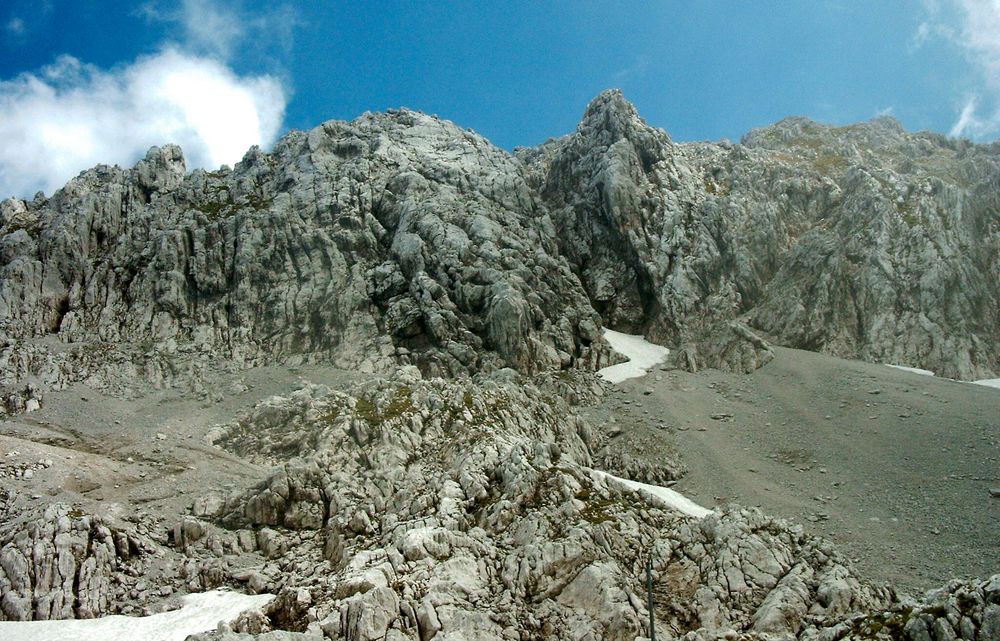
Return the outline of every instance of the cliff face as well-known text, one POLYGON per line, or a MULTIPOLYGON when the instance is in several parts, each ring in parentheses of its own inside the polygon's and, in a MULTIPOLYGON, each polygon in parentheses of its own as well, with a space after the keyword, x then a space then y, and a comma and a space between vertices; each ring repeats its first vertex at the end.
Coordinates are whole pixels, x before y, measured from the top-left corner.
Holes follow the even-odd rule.
POLYGON ((888 117, 839 129, 796 117, 748 134, 740 144, 674 144, 665 133, 648 126, 619 92, 610 91, 593 100, 576 132, 535 149, 518 150, 555 221, 561 248, 608 325, 644 333, 671 344, 702 341, 721 320, 740 317, 784 344, 847 357, 920 366, 956 378, 986 378, 1000 369, 998 340, 1000 288, 993 277, 1000 263, 1000 147, 976 145, 928 133, 908 134, 888 117))
POLYGON ((362 117, 352 123, 327 123, 307 133, 290 133, 270 155, 254 149, 231 171, 185 173, 183 156, 177 147, 154 148, 133 170, 99 167, 82 174, 49 199, 3 202, 0 309, 5 345, 2 359, 9 382, 36 375, 54 384, 76 372, 108 369, 91 363, 114 351, 124 362, 157 378, 171 378, 178 361, 227 360, 243 365, 292 360, 322 360, 372 370, 400 361, 418 364, 426 373, 448 375, 510 365, 525 371, 600 364, 607 356, 598 317, 556 246, 552 224, 536 193, 526 184, 522 164, 478 136, 427 116, 405 111, 362 117))
POLYGON ((922 363, 926 368, 954 378, 986 378, 1000 370, 1000 287, 995 277, 1000 263, 1000 145, 977 146, 931 134, 907 134, 890 118, 848 127, 831 128, 800 120, 788 120, 747 136, 744 144, 800 171, 809 182, 811 195, 816 193, 818 184, 828 184, 818 218, 790 249, 751 314, 752 322, 787 343, 843 356, 893 363, 922 363))
MULTIPOLYGON (((308 360, 376 370, 411 362, 428 374, 454 375, 511 366, 524 371, 604 365, 610 354, 600 335, 601 323, 703 354, 702 362, 713 364, 715 336, 744 336, 720 329, 737 317, 781 343, 842 356, 918 366, 957 378, 987 378, 1000 371, 1000 286, 993 277, 1000 263, 1000 149, 926 134, 908 134, 889 118, 838 129, 795 118, 749 133, 741 144, 679 144, 643 121, 618 91, 608 91, 593 100, 575 134, 509 155, 475 134, 422 114, 398 110, 288 134, 269 155, 254 148, 233 170, 187 172, 177 147, 154 148, 134 169, 99 167, 85 172, 48 199, 5 200, 0 208, 0 361, 8 387, 32 381, 51 387, 82 378, 123 393, 138 379, 165 382, 200 380, 208 367, 308 360)), ((764 363, 752 341, 743 363, 764 363)))

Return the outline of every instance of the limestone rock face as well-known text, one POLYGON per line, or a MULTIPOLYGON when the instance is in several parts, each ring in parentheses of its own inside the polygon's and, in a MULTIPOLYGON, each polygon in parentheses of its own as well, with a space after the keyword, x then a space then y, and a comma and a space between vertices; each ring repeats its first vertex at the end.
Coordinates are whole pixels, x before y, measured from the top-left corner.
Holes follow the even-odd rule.
POLYGON ((741 143, 674 143, 664 132, 648 126, 618 91, 609 91, 593 100, 575 134, 518 152, 550 210, 562 249, 607 325, 674 345, 703 342, 720 322, 744 315, 749 323, 782 344, 846 357, 919 366, 954 378, 985 378, 1000 370, 998 286, 996 279, 981 277, 1000 268, 1000 145, 977 145, 929 133, 908 134, 891 118, 836 129, 797 117, 748 134, 741 143))
POLYGON ((110 528, 98 518, 89 515, 75 514, 65 504, 54 504, 26 522, 19 521, 3 524, 0 541, 0 619, 17 621, 76 618, 92 618, 117 611, 115 600, 130 573, 134 577, 142 572, 142 556, 152 548, 148 541, 124 529, 110 528))
MULTIPOLYGON (((891 363, 923 363, 926 369, 954 378, 984 378, 1000 370, 998 331, 1000 290, 996 279, 982 277, 1000 268, 1000 145, 976 145, 929 133, 907 134, 890 118, 836 129, 796 118, 747 135, 743 145, 802 174, 802 187, 784 193, 789 207, 797 200, 819 200, 816 220, 791 248, 751 314, 751 322, 782 342, 838 355, 891 363)), ((744 199, 760 189, 746 185, 732 190, 745 193, 744 199)))
MULTIPOLYGON (((403 109, 287 134, 269 154, 253 148, 235 168, 187 173, 178 147, 154 148, 133 169, 100 166, 79 175, 51 197, 0 203, 0 369, 5 393, 20 393, 29 382, 53 389, 81 379, 121 396, 138 384, 183 385, 211 396, 210 368, 296 361, 323 361, 372 371, 412 362, 426 374, 450 376, 511 366, 525 372, 604 365, 609 354, 600 334, 601 323, 673 346, 704 344, 725 322, 738 317, 777 342, 838 355, 917 366, 958 378, 988 378, 1000 371, 1000 284, 981 275, 996 272, 1000 258, 1000 148, 906 132, 890 119, 833 129, 798 117, 748 134, 741 144, 674 143, 665 132, 648 126, 619 92, 609 90, 590 103, 576 132, 513 156, 451 123, 403 109)), ((766 362, 766 354, 745 354, 736 369, 766 362)))
POLYGON ((34 377, 51 386, 88 377, 114 390, 114 381, 142 378, 158 382, 197 377, 209 357, 247 366, 284 360, 322 360, 371 370, 410 361, 429 373, 451 375, 504 366, 530 371, 599 365, 608 353, 599 331, 601 321, 556 246, 552 224, 536 193, 527 185, 521 163, 478 136, 426 115, 399 111, 362 117, 350 123, 329 122, 309 132, 292 132, 268 155, 255 148, 232 170, 184 172, 184 159, 178 147, 155 148, 132 170, 99 166, 80 175, 49 199, 3 201, 0 233, 0 360, 7 385, 34 377))
POLYGON ((61 504, 16 513, 0 505, 0 619, 98 617, 126 602, 131 614, 166 595, 232 585, 278 596, 272 604, 200 638, 461 639, 634 639, 650 635, 643 569, 652 558, 654 619, 661 638, 694 640, 995 639, 1000 632, 1000 578, 953 583, 914 602, 863 580, 831 545, 757 511, 728 506, 697 520, 603 472, 667 485, 684 471, 672 455, 655 465, 638 460, 576 413, 574 403, 600 401, 607 388, 587 371, 613 362, 601 325, 640 334, 673 347, 674 366, 748 373, 769 362, 772 341, 844 356, 916 366, 960 378, 994 378, 1000 370, 1000 283, 1000 231, 1000 148, 905 132, 889 119, 836 129, 795 118, 749 133, 740 144, 678 143, 646 124, 618 91, 597 96, 574 134, 511 155, 451 123, 402 109, 287 134, 269 154, 253 148, 236 167, 187 173, 182 152, 172 145, 152 149, 133 169, 96 166, 50 197, 0 202, 0 396, 8 413, 36 411, 60 396, 46 391, 80 381, 118 396, 143 393, 143 386, 181 385, 208 399, 221 399, 214 370, 318 361, 378 375, 340 389, 304 382, 293 393, 271 397, 209 432, 211 444, 263 466, 256 486, 207 487, 185 516, 146 537, 61 504))
POLYGON ((794 221, 774 223, 775 213, 771 208, 740 207, 713 197, 717 193, 690 146, 673 143, 665 132, 648 126, 618 91, 604 92, 590 104, 575 134, 518 154, 533 169, 534 180, 550 208, 563 249, 608 326, 647 335, 661 342, 676 344, 698 339, 720 320, 729 319, 748 307, 748 303, 769 279, 794 230, 794 221))

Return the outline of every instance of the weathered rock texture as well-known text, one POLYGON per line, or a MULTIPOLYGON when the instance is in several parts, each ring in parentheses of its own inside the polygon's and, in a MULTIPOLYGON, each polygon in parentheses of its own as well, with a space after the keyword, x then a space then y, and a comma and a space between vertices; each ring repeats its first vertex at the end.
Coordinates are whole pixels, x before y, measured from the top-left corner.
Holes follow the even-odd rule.
POLYGON ((166 382, 199 378, 210 357, 243 366, 291 359, 324 360, 370 370, 411 361, 428 372, 452 375, 505 365, 529 371, 601 364, 609 352, 599 333, 600 319, 558 251, 551 222, 518 161, 473 133, 422 114, 399 110, 288 134, 269 155, 253 148, 233 170, 187 173, 178 147, 154 148, 133 170, 99 167, 83 173, 49 199, 3 201, 0 221, 0 369, 8 386, 34 377, 51 386, 85 378, 117 392, 136 379, 166 382))
MULTIPOLYGON (((187 172, 178 147, 155 148, 134 169, 99 167, 85 172, 48 199, 2 201, 0 216, 0 384, 18 395, 30 381, 52 388, 81 379, 122 395, 141 382, 187 385, 208 395, 204 382, 209 366, 240 366, 284 360, 325 360, 375 371, 411 361, 426 373, 452 375, 509 365, 525 371, 603 364, 609 356, 599 333, 601 322, 673 345, 697 344, 737 315, 782 344, 852 357, 918 366, 959 378, 988 378, 1000 371, 1000 284, 985 275, 1000 269, 1000 149, 927 134, 907 134, 890 118, 838 129, 795 118, 748 134, 741 144, 676 144, 662 131, 648 126, 618 91, 594 99, 575 134, 511 156, 472 133, 423 114, 398 110, 290 133, 269 154, 253 148, 233 170, 187 172)), ((768 359, 749 341, 738 358, 717 359, 719 366, 745 369, 768 359)))
MULTIPOLYGON (((310 384, 289 397, 273 397, 227 428, 220 441, 236 453, 257 455, 277 465, 270 479, 259 486, 214 502, 209 515, 230 532, 206 524, 197 530, 249 541, 265 559, 237 576, 257 591, 280 592, 286 605, 235 622, 236 631, 260 633, 273 628, 309 632, 332 639, 634 639, 649 633, 643 574, 644 558, 653 557, 655 619, 660 638, 715 639, 796 639, 891 638, 877 632, 908 628, 916 641, 924 625, 953 631, 951 638, 988 639, 999 595, 995 583, 953 584, 919 604, 901 601, 892 590, 863 582, 832 546, 778 520, 734 506, 699 520, 682 515, 652 496, 634 492, 591 470, 592 454, 606 439, 545 388, 513 375, 464 381, 420 380, 414 371, 402 371, 346 394, 310 384)), ((197 540, 188 547, 188 556, 211 555, 197 540)))
POLYGON ((632 639, 644 633, 646 617, 640 570, 644 555, 654 555, 661 626, 675 635, 695 630, 757 629, 797 633, 807 613, 836 615, 889 602, 889 593, 861 586, 832 550, 758 513, 736 509, 696 522, 589 471, 591 452, 602 438, 558 399, 524 381, 422 381, 401 372, 392 378, 405 384, 377 382, 354 397, 312 385, 289 398, 274 398, 231 427, 230 447, 237 453, 257 452, 267 457, 292 456, 288 442, 311 443, 260 487, 227 500, 219 511, 219 521, 229 527, 266 530, 266 555, 272 558, 268 589, 307 588, 316 607, 313 617, 330 638, 577 638, 632 639), (837 593, 822 604, 817 601, 819 590, 837 593))
POLYGON ((55 504, 40 513, 30 514, 3 524, 0 533, 0 620, 16 620, 90 618, 119 611, 121 600, 135 585, 144 568, 142 556, 154 548, 150 541, 124 529, 108 527, 100 518, 73 512, 67 505, 55 504))
POLYGON ((0 511, 0 612, 15 619, 95 616, 146 597, 231 584, 279 595, 270 607, 235 620, 236 633, 323 636, 333 639, 632 639, 649 634, 641 567, 653 558, 656 623, 662 639, 787 639, 904 638, 913 641, 995 641, 1000 630, 1000 579, 951 585, 916 604, 862 580, 830 545, 780 521, 734 506, 697 521, 594 470, 600 465, 657 483, 677 478, 679 464, 644 465, 607 447, 611 437, 574 414, 571 403, 601 398, 602 386, 581 371, 611 363, 602 323, 674 345, 677 366, 751 372, 772 357, 767 339, 847 356, 925 367, 950 376, 987 378, 1000 371, 1000 286, 994 277, 1000 265, 1000 148, 901 131, 890 119, 837 129, 794 118, 748 135, 741 144, 679 144, 645 123, 617 91, 594 100, 575 134, 512 156, 452 124, 404 110, 289 133, 269 154, 253 148, 236 168, 188 173, 177 147, 154 148, 134 169, 96 167, 48 198, 0 203, 0 387, 9 412, 39 408, 48 389, 80 381, 116 394, 140 393, 142 385, 182 385, 211 398, 214 368, 312 361, 387 373, 346 393, 315 384, 268 400, 214 434, 216 445, 275 468, 257 488, 207 489, 190 514, 152 541, 59 504, 39 513, 0 511), (168 559, 160 573, 146 572, 148 557, 168 559))
MULTIPOLYGON (((619 92, 610 91, 591 102, 576 133, 517 154, 532 170, 531 184, 540 191, 556 225, 560 245, 606 324, 672 344, 699 343, 721 322, 740 315, 782 344, 853 358, 917 366, 956 378, 985 378, 1000 370, 1000 284, 988 276, 1000 267, 1000 145, 977 145, 929 133, 907 134, 890 117, 838 129, 796 117, 748 134, 740 144, 674 144, 666 133, 648 126, 619 92)), ((753 360, 741 357, 734 369, 753 360)))

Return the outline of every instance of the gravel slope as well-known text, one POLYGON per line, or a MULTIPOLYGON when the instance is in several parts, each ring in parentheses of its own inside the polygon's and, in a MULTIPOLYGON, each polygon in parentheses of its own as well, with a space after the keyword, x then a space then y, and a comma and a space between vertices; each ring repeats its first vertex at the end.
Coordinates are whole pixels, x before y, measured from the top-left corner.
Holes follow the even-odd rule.
MULTIPOLYGON (((607 448, 646 458, 666 470, 689 470, 674 488, 708 509, 729 502, 759 506, 767 513, 789 518, 837 543, 867 575, 915 593, 957 577, 986 576, 1000 571, 1000 499, 991 498, 989 488, 1000 487, 1000 390, 919 375, 882 366, 777 347, 775 361, 749 376, 706 370, 696 374, 658 369, 645 377, 624 381, 599 406, 583 409, 596 424, 616 435, 607 448)), ((159 392, 131 401, 105 397, 83 386, 48 394, 43 410, 0 423, 0 452, 7 483, 21 490, 23 499, 46 502, 63 500, 88 511, 113 514, 133 509, 164 526, 175 522, 206 489, 248 484, 265 477, 268 470, 204 444, 204 434, 264 397, 293 390, 302 378, 342 388, 357 375, 339 369, 307 367, 292 369, 274 367, 246 371, 236 380, 218 381, 224 400, 219 403, 198 402, 172 392, 159 392), (9 472, 30 463, 33 479, 12 478, 9 472)))
POLYGON ((990 388, 924 376, 879 365, 839 359, 805 351, 777 348, 775 361, 749 376, 708 370, 697 373, 658 370, 646 377, 623 382, 616 397, 588 412, 601 425, 614 416, 627 437, 630 431, 658 435, 662 442, 676 446, 689 472, 675 488, 706 507, 732 502, 759 506, 766 512, 798 521, 808 530, 831 538, 856 561, 863 573, 917 593, 955 577, 987 576, 1000 570, 1000 500, 990 497, 990 488, 1000 486, 1000 392, 990 388))

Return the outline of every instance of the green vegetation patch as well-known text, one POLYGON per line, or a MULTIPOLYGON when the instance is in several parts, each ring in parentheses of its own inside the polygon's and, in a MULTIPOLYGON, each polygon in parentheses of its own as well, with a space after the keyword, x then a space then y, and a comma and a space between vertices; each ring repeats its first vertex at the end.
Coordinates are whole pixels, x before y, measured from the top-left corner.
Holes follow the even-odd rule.
POLYGON ((586 505, 580 513, 582 518, 591 524, 596 525, 615 520, 615 512, 613 508, 617 503, 613 498, 600 498, 593 495, 588 487, 583 487, 576 495, 577 499, 583 501, 586 505))
POLYGON ((909 620, 911 613, 911 609, 905 609, 899 612, 885 613, 876 613, 859 620, 854 621, 851 626, 851 638, 878 640, 905 641, 904 627, 909 620))
POLYGON ((415 409, 412 399, 412 390, 406 386, 401 386, 395 392, 393 396, 381 411, 371 400, 362 397, 357 399, 354 410, 356 415, 373 426, 379 426, 388 421, 413 413, 415 409))

